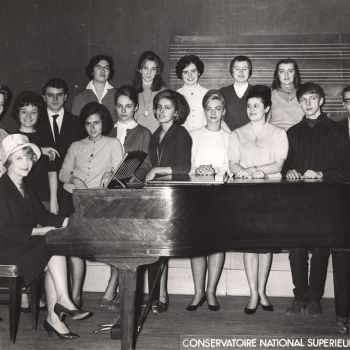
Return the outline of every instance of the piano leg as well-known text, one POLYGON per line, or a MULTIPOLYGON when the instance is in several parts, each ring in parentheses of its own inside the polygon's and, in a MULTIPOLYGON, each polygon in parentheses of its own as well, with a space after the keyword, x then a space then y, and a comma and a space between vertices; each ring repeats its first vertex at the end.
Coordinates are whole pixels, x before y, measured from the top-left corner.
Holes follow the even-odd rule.
POLYGON ((137 275, 137 271, 135 267, 131 269, 125 269, 119 270, 120 295, 121 317, 121 350, 132 350, 134 347, 135 321, 135 298, 137 275))

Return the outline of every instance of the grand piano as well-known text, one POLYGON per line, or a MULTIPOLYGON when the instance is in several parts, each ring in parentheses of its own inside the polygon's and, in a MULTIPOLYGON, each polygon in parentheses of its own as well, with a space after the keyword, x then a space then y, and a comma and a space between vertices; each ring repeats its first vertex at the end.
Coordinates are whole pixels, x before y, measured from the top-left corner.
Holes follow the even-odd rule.
POLYGON ((129 350, 135 347, 135 296, 137 276, 137 270, 140 266, 154 263, 161 257, 184 257, 245 248, 256 248, 327 247, 350 247, 350 217, 348 206, 350 199, 350 182, 334 181, 240 180, 216 181, 207 177, 178 179, 165 177, 142 188, 116 190, 98 189, 76 190, 72 193, 76 212, 72 215, 66 228, 52 231, 46 237, 49 250, 53 254, 93 257, 97 261, 113 265, 119 269, 121 302, 120 320, 121 328, 121 350, 129 350))

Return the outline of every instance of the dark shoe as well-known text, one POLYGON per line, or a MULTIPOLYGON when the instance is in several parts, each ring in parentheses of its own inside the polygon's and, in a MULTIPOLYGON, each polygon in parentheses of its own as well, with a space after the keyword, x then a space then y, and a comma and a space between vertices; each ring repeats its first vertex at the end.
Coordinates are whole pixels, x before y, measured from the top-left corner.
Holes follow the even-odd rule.
POLYGON ((79 338, 81 337, 77 334, 71 332, 67 333, 63 333, 65 334, 58 332, 46 319, 44 322, 44 328, 48 333, 49 336, 53 335, 51 334, 53 333, 57 335, 60 339, 74 339, 79 338))
POLYGON ((158 308, 157 308, 159 313, 163 313, 167 311, 169 304, 169 299, 168 294, 165 299, 165 302, 163 302, 159 300, 158 303, 158 308))
POLYGON ((217 301, 216 297, 215 296, 216 304, 214 305, 209 304, 209 301, 208 304, 208 309, 212 311, 216 311, 220 310, 220 306, 218 302, 217 301))
POLYGON ((286 310, 285 314, 288 316, 293 316, 301 312, 304 307, 304 302, 300 300, 294 299, 291 304, 286 310))
POLYGON ((260 296, 258 299, 257 306, 256 304, 255 308, 248 308, 247 305, 244 309, 244 313, 250 315, 255 313, 260 303, 260 296))
POLYGON ((196 304, 188 305, 186 308, 187 311, 194 311, 198 309, 198 307, 200 307, 206 300, 206 294, 204 294, 200 300, 198 304, 196 304))
POLYGON ((274 309, 273 305, 269 302, 269 305, 263 305, 260 301, 260 303, 262 310, 271 312, 275 310, 274 309))
POLYGON ((308 316, 313 317, 320 317, 323 312, 320 302, 316 300, 313 300, 309 302, 305 309, 306 312, 308 316))
POLYGON ((58 303, 56 303, 54 307, 54 311, 57 315, 61 321, 62 321, 65 316, 69 316, 70 317, 74 320, 81 320, 91 316, 93 314, 87 311, 77 310, 70 310, 58 303))
POLYGON ((26 308, 22 307, 21 306, 20 311, 23 313, 30 313, 31 311, 31 307, 30 306, 28 307, 24 307, 26 308))

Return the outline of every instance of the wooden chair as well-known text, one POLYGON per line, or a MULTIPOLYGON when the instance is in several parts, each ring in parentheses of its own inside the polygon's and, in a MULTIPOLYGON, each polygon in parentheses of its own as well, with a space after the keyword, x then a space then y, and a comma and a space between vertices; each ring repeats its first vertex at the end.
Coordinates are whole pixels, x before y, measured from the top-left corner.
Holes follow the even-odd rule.
MULTIPOLYGON (((23 282, 17 267, 16 265, 0 265, 0 292, 5 292, 5 291, 9 293, 9 312, 10 334, 10 340, 15 343, 17 332, 20 312, 21 292, 23 286, 23 282)), ((38 321, 39 300, 40 294, 40 278, 29 286, 29 291, 31 310, 31 320, 32 330, 36 330, 38 321)))

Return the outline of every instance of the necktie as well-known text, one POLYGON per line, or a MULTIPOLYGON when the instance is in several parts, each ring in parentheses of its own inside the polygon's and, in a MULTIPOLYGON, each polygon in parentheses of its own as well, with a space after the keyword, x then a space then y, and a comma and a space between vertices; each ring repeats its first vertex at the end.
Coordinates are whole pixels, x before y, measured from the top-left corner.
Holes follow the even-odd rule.
POLYGON ((59 116, 59 114, 54 114, 56 115, 52 115, 53 121, 53 127, 55 142, 57 144, 59 136, 59 130, 58 125, 56 120, 59 116))

